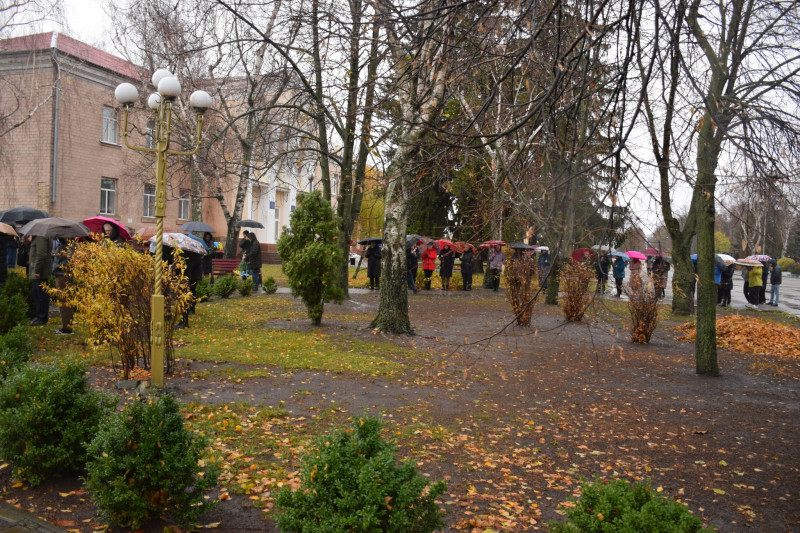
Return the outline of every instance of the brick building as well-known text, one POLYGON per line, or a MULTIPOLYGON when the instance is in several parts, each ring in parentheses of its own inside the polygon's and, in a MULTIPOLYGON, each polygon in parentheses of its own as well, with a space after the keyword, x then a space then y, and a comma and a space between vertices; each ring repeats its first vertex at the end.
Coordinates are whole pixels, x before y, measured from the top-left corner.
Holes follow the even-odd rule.
MULTIPOLYGON (((146 69, 57 32, 0 40, 0 132, 10 131, 0 137, 0 210, 22 205, 43 209, 53 215, 75 220, 101 215, 113 217, 133 231, 154 227, 154 159, 123 147, 121 112, 114 98, 114 90, 119 83, 131 82, 145 93, 150 91, 141 80, 149 80, 150 74, 146 69)), ((256 232, 265 250, 272 250, 296 203, 296 192, 319 186, 318 168, 312 163, 300 171, 289 164, 260 176, 251 176, 241 218, 256 219, 266 227, 256 232)), ((191 184, 187 176, 173 167, 169 172, 165 229, 170 230, 191 219, 191 184)), ((138 106, 130 115, 130 143, 140 146, 148 144, 149 114, 138 106)), ((201 207, 203 220, 215 228, 215 235, 224 236, 227 226, 217 200, 203 197, 201 207)), ((229 206, 233 203, 233 187, 229 206)))

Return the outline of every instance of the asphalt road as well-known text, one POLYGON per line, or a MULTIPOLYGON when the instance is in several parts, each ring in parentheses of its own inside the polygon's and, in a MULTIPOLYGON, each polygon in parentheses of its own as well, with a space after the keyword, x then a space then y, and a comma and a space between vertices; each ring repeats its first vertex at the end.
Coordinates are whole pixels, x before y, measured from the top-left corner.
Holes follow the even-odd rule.
MULTIPOLYGON (((794 277, 784 272, 779 297, 779 306, 777 307, 766 305, 759 306, 761 310, 778 310, 800 316, 800 277, 794 277)), ((743 293, 743 280, 738 270, 733 278, 733 287, 731 301, 731 307, 735 309, 745 309, 746 300, 743 293)), ((666 293, 665 300, 671 302, 672 296, 671 286, 672 284, 672 270, 670 270, 669 281, 665 293, 666 293)), ((767 284, 766 292, 767 302, 769 300, 771 285, 767 284)), ((614 287, 612 294, 617 293, 614 287)), ((613 277, 610 284, 613 286, 613 277)), ((626 271, 626 277, 630 272, 626 271)))

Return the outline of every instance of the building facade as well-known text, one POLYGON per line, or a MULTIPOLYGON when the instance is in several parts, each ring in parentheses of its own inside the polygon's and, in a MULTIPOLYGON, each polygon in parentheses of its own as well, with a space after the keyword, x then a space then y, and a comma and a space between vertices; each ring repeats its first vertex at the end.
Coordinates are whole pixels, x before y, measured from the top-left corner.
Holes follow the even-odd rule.
MULTIPOLYGON (((51 32, 0 41, 0 82, 5 88, 0 91, 0 192, 0 210, 23 205, 45 210, 52 215, 79 221, 97 215, 113 217, 134 232, 152 230, 155 225, 154 158, 123 147, 122 112, 114 98, 114 89, 121 82, 131 82, 145 95, 153 90, 142 80, 149 80, 150 74, 146 69, 59 33, 51 32)), ((317 164, 305 162, 297 165, 280 164, 262 172, 253 172, 248 181, 242 218, 260 221, 265 227, 255 232, 266 249, 272 249, 296 204, 297 192, 319 186, 317 164)), ((192 188, 185 165, 170 166, 168 182, 165 228, 172 231, 192 218, 192 188)), ((137 146, 151 146, 153 121, 138 104, 129 117, 130 143, 137 146)), ((212 226, 220 237, 226 234, 226 222, 218 201, 206 190, 196 197, 204 221, 212 226)), ((226 201, 231 207, 235 200, 235 187, 225 188, 226 201)))

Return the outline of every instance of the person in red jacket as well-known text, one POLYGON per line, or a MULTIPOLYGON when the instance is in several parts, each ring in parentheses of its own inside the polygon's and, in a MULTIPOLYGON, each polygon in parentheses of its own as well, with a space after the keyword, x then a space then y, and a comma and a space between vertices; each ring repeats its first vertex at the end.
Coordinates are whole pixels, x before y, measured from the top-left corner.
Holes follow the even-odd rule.
POLYGON ((431 278, 436 266, 437 253, 433 242, 430 242, 422 254, 423 264, 423 269, 425 277, 425 289, 430 291, 431 285, 431 278))

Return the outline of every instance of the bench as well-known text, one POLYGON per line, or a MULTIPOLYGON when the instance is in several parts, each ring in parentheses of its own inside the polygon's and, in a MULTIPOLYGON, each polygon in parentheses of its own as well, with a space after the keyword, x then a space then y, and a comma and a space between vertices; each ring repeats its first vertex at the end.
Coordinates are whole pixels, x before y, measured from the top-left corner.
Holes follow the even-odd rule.
POLYGON ((224 259, 212 258, 212 279, 217 276, 229 274, 236 270, 241 262, 241 259, 224 259))

